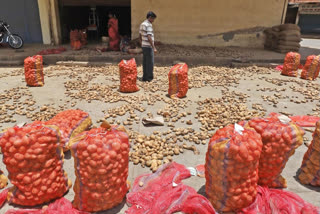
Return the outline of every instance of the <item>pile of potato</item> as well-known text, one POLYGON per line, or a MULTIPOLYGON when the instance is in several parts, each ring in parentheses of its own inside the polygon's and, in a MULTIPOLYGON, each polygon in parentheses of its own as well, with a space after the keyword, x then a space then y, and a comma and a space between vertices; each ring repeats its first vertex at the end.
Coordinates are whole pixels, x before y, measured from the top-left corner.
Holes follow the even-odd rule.
POLYGON ((290 122, 286 123, 281 121, 278 118, 274 117, 272 118, 256 118, 249 121, 249 125, 257 131, 261 136, 263 144, 262 151, 260 159, 259 168, 259 185, 271 187, 276 188, 283 188, 287 187, 286 180, 280 175, 285 166, 288 160, 294 153, 296 148, 302 145, 303 141, 304 131, 297 124, 290 122))
POLYGON ((259 160, 262 148, 262 143, 261 138, 257 132, 252 128, 246 127, 241 131, 237 130, 236 126, 232 124, 230 125, 218 130, 210 140, 206 157, 205 169, 206 185, 206 195, 216 210, 225 212, 234 211, 244 208, 251 204, 255 199, 257 192, 258 174, 259 160))
POLYGON ((129 156, 129 139, 127 134, 123 128, 119 127, 111 127, 107 124, 103 124, 100 128, 91 129, 90 131, 84 132, 76 137, 80 141, 73 140, 74 143, 71 147, 72 155, 75 160, 75 169, 76 179, 74 187, 75 195, 73 205, 77 209, 82 211, 95 212, 109 209, 121 203, 127 192, 128 188, 127 183, 129 156))
POLYGON ((3 154, 3 161, 7 168, 10 180, 14 187, 10 188, 8 196, 8 201, 18 205, 33 206, 41 204, 63 196, 66 191, 70 188, 72 182, 67 179, 67 175, 62 168, 64 155, 60 147, 59 136, 59 131, 57 127, 44 125, 42 122, 35 122, 20 128, 17 126, 10 128, 4 133, 0 139, 0 144, 3 154))
POLYGON ((316 124, 316 128, 313 134, 313 139, 307 151, 304 156, 300 169, 298 172, 298 179, 299 179, 301 183, 316 186, 320 186, 320 122, 319 120, 316 124))

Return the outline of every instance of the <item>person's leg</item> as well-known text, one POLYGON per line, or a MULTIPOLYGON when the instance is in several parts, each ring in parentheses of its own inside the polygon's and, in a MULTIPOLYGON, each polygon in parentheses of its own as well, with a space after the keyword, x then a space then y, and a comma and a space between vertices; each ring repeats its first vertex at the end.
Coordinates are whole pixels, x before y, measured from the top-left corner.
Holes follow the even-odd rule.
POLYGON ((152 48, 151 49, 151 53, 150 51, 151 57, 150 56, 151 59, 150 68, 151 66, 150 71, 151 69, 150 76, 149 80, 151 80, 149 81, 153 80, 154 76, 153 74, 154 68, 154 52, 152 48))
POLYGON ((142 46, 143 54, 143 75, 142 80, 144 81, 148 80, 146 79, 147 77, 147 50, 148 52, 147 48, 143 47, 142 46))
POLYGON ((147 69, 146 74, 146 81, 151 81, 152 79, 152 68, 153 70, 152 66, 153 68, 152 61, 152 53, 153 49, 148 47, 147 50, 147 56, 146 71, 147 69))

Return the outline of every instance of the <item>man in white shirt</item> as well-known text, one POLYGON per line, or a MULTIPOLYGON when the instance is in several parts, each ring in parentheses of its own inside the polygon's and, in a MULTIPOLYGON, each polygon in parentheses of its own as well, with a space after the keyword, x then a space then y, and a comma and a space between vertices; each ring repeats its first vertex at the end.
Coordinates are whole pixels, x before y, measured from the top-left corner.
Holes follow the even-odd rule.
POLYGON ((156 14, 151 11, 147 13, 147 18, 140 26, 140 32, 139 30, 140 35, 140 39, 142 47, 143 53, 143 76, 142 81, 147 81, 149 82, 153 80, 153 75, 154 59, 154 55, 157 51, 154 44, 154 35, 153 31, 152 24, 156 18, 156 14))

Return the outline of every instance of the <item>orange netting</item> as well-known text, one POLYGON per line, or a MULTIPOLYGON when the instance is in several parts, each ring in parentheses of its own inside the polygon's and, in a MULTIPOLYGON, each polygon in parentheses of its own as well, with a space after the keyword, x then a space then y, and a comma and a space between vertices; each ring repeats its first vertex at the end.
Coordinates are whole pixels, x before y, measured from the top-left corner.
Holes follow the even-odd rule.
POLYGON ((34 55, 36 56, 28 57, 24 60, 25 80, 28 86, 43 86, 44 84, 43 62, 43 59, 41 55, 34 55))
POLYGON ((294 153, 296 148, 300 146, 303 142, 303 138, 304 132, 299 126, 294 123, 290 122, 286 123, 281 122, 276 116, 271 118, 256 118, 249 121, 249 125, 257 131, 261 136, 263 144, 262 151, 260 159, 259 168, 259 185, 277 188, 277 187, 284 188, 287 186, 286 181, 281 175, 281 173, 285 166, 288 160, 294 153))
POLYGON ((133 58, 129 60, 123 60, 119 63, 120 77, 120 91, 123 92, 135 92, 139 90, 139 89, 136 84, 137 78, 137 68, 136 63, 134 58, 133 58))
POLYGON ((168 93, 171 98, 178 97, 178 98, 182 98, 186 96, 188 89, 188 68, 187 64, 183 63, 181 64, 177 64, 171 68, 171 69, 168 75, 169 83, 169 88, 168 93))
POLYGON ((65 151, 69 150, 69 146, 68 144, 70 139, 71 139, 82 132, 88 129, 92 124, 91 118, 90 118, 89 114, 80 110, 76 110, 70 109, 72 110, 66 110, 62 112, 58 113, 58 114, 48 121, 47 120, 46 124, 51 125, 55 125, 60 128, 59 129, 61 136, 61 140, 60 142, 61 146, 64 150, 65 151))
POLYGON ((10 182, 15 186, 10 189, 8 195, 8 201, 18 205, 33 206, 45 203, 57 198, 62 197, 71 185, 71 181, 68 180, 66 174, 63 169, 63 153, 59 143, 59 137, 60 139, 58 128, 53 126, 46 126, 41 122, 34 122, 21 128, 17 127, 10 128, 4 133, 0 139, 0 143, 3 154, 3 161, 5 164, 9 173, 10 182))
POLYGON ((294 52, 291 52, 287 53, 285 58, 284 60, 284 64, 283 69, 281 73, 283 75, 297 77, 298 75, 298 70, 300 63, 300 57, 301 57, 299 53, 294 52))
POLYGON ((229 125, 222 129, 218 130, 210 140, 206 157, 205 169, 206 185, 206 195, 216 210, 225 212, 230 211, 236 211, 250 205, 255 199, 257 190, 259 160, 262 147, 262 143, 260 135, 252 128, 246 127, 241 131, 236 130, 234 125, 229 125))
POLYGON ((73 206, 78 209, 84 211, 94 212, 109 209, 121 203, 128 190, 127 183, 129 156, 129 139, 127 133, 121 130, 117 127, 111 127, 111 130, 101 127, 84 132, 76 137, 79 141, 75 140, 71 148, 72 155, 75 160, 75 168, 76 180, 74 186, 75 198, 74 196, 73 206))
POLYGON ((320 122, 319 120, 316 124, 316 128, 313 134, 313 139, 307 151, 304 156, 301 167, 298 173, 298 179, 299 179, 301 183, 316 186, 320 186, 320 122))
POLYGON ((320 66, 320 54, 319 56, 311 55, 312 56, 308 56, 305 64, 302 71, 301 76, 302 79, 313 80, 314 80, 319 76, 320 66))

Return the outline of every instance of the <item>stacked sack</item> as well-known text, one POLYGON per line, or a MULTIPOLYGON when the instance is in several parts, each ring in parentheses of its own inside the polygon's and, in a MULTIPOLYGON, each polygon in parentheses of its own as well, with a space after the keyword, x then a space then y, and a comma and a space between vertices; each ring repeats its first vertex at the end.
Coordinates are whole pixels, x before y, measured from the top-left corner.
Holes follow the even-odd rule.
POLYGON ((283 116, 279 117, 275 117, 269 118, 256 118, 249 121, 249 125, 257 131, 261 136, 263 144, 262 151, 259 164, 259 185, 266 186, 273 188, 283 188, 287 187, 286 180, 280 175, 285 166, 288 160, 294 153, 296 148, 302 145, 304 132, 299 126, 294 123, 290 122, 289 118, 282 119, 283 116))
POLYGON ((282 53, 286 53, 292 51, 299 51, 300 47, 301 35, 299 26, 298 26, 294 24, 285 24, 281 25, 275 26, 274 27, 266 29, 264 32, 266 36, 265 45, 264 43, 265 49, 276 51, 282 53))
POLYGON ((67 110, 57 114, 57 115, 45 123, 48 125, 54 125, 58 127, 61 135, 61 139, 60 144, 64 151, 68 151, 69 149, 69 140, 71 139, 82 132, 88 129, 92 124, 91 118, 90 118, 89 114, 80 110, 67 110))
POLYGON ((28 57, 24 60, 25 80, 28 86, 35 86, 35 87, 44 85, 44 81, 43 64, 43 59, 41 55, 34 55, 36 56, 28 57))
POLYGON ((171 98, 177 98, 175 97, 181 98, 185 97, 187 93, 188 89, 188 68, 187 64, 183 63, 179 64, 177 64, 171 68, 171 69, 168 75, 169 83, 169 88, 168 93, 171 98))
POLYGON ((82 46, 87 45, 88 41, 87 43, 87 30, 85 29, 83 29, 79 31, 80 37, 80 41, 82 46))
POLYGON ((137 78, 137 69, 136 62, 134 58, 133 58, 129 60, 123 60, 119 63, 120 77, 120 92, 127 92, 125 93, 135 92, 139 90, 139 89, 136 84, 137 78))
POLYGON ((128 175, 129 151, 129 138, 123 127, 111 127, 107 124, 102 124, 102 126, 83 133, 76 137, 73 141, 74 143, 71 147, 72 156, 75 158, 75 168, 76 180, 74 186, 75 198, 74 196, 73 206, 77 209, 83 211, 94 212, 109 209, 121 203, 126 194, 128 189, 126 180, 128 175))
POLYGON ((316 128, 313 134, 313 139, 307 151, 304 156, 300 170, 298 172, 298 178, 302 184, 307 184, 315 186, 320 186, 320 122, 319 120, 316 124, 316 128))
POLYGON ((320 55, 316 56, 315 55, 311 55, 309 56, 308 56, 305 64, 302 71, 301 76, 302 79, 310 80, 314 80, 319 76, 320 66, 320 55))
POLYGON ((288 76, 297 77, 298 75, 298 71, 300 64, 300 59, 301 57, 299 53, 294 52, 290 52, 285 55, 284 63, 283 68, 281 74, 284 75, 288 76))
POLYGON ((81 39, 81 32, 78 30, 71 30, 70 33, 70 43, 73 50, 80 50, 82 46, 81 39))
POLYGON ((243 127, 236 124, 227 126, 225 128, 218 130, 210 140, 206 157, 205 169, 206 185, 206 194, 209 200, 215 209, 220 212, 236 211, 250 205, 255 199, 257 190, 259 160, 262 147, 262 143, 260 135, 253 129, 249 127, 243 127))
POLYGON ((3 154, 3 161, 6 166, 9 173, 9 178, 14 187, 9 189, 8 198, 8 202, 25 206, 33 206, 45 203, 57 198, 62 197, 71 185, 71 181, 68 180, 66 174, 63 169, 63 153, 59 143, 59 132, 57 127, 44 125, 42 122, 34 122, 23 127, 16 127, 10 128, 0 137, 0 144, 3 154))

